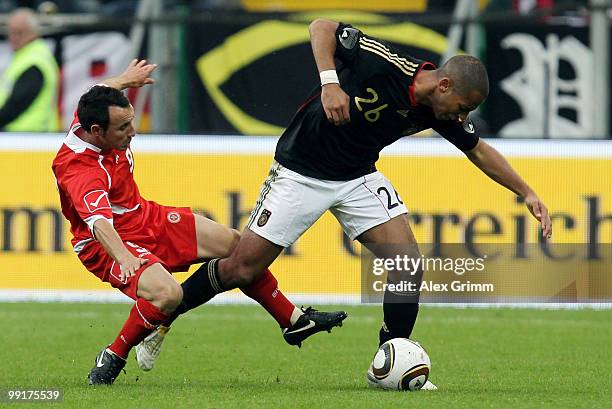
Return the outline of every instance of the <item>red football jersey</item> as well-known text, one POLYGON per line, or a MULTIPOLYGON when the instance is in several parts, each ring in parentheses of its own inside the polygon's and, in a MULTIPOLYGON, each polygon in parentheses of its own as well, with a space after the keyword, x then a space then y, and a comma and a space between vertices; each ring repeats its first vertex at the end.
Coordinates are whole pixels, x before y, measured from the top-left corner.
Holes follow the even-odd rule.
POLYGON ((83 246, 94 239, 92 232, 94 222, 101 218, 109 220, 123 240, 136 240, 146 234, 146 216, 148 212, 149 203, 141 197, 133 177, 134 161, 130 148, 124 151, 118 150, 102 153, 99 148, 80 139, 84 132, 75 114, 75 119, 54 160, 52 166, 60 197, 62 212, 71 224, 72 242, 75 251, 79 253, 83 246))

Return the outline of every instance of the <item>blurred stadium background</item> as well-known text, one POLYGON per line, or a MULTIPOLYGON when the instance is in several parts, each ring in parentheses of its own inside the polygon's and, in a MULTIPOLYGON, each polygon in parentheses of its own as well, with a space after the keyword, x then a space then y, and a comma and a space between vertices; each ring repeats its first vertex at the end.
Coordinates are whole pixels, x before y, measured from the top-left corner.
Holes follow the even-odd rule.
MULTIPOLYGON (((600 276, 610 273, 610 251, 593 255, 594 248, 612 246, 612 142, 610 138, 610 21, 612 14, 610 1, 514 0, 379 0, 374 2, 285 0, 115 1, 90 0, 24 1, 0 0, 0 29, 4 36, 8 14, 16 7, 27 6, 40 11, 43 33, 61 68, 61 88, 58 101, 64 129, 69 125, 80 94, 91 84, 121 72, 131 58, 142 57, 158 64, 155 86, 128 93, 136 109, 139 135, 135 140, 136 178, 144 197, 166 204, 190 206, 222 223, 242 229, 268 170, 277 138, 308 91, 319 84, 308 40, 308 23, 318 16, 350 23, 418 57, 438 64, 458 51, 480 56, 487 66, 492 90, 484 106, 472 115, 492 144, 505 154, 549 206, 555 221, 554 243, 574 244, 585 250, 586 281, 556 282, 547 289, 551 300, 563 290, 572 302, 611 302, 611 280, 589 279, 589 272, 600 276)), ((0 133, 0 301, 28 300, 99 301, 129 301, 123 295, 102 285, 80 265, 69 244, 68 226, 61 214, 50 166, 63 134, 0 133)), ((429 132, 402 140, 385 151, 378 165, 399 191, 410 210, 416 238, 423 243, 461 243, 473 247, 480 243, 504 243, 516 251, 506 261, 540 256, 565 264, 538 242, 538 228, 518 199, 482 175, 449 144, 429 132), (533 244, 528 254, 515 255, 527 243, 533 244)), ((359 248, 345 238, 335 220, 327 214, 272 266, 284 290, 298 302, 360 303, 359 248)), ((4 37, 0 38, 0 73, 10 61, 11 51, 4 37)), ((217 298, 222 302, 247 301, 238 293, 217 298)))

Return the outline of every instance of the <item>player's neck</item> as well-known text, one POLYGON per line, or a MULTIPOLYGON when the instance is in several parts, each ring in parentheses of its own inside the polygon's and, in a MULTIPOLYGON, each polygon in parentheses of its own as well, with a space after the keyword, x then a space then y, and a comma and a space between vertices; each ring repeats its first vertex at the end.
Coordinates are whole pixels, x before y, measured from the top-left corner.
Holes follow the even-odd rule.
POLYGON ((437 70, 422 70, 417 76, 414 81, 414 97, 416 102, 423 105, 430 106, 432 105, 430 99, 437 85, 437 70))
POLYGON ((87 132, 83 132, 82 135, 76 137, 78 137, 85 142, 97 147, 97 148, 101 149, 101 152, 104 152, 104 149, 97 140, 91 133, 87 132))

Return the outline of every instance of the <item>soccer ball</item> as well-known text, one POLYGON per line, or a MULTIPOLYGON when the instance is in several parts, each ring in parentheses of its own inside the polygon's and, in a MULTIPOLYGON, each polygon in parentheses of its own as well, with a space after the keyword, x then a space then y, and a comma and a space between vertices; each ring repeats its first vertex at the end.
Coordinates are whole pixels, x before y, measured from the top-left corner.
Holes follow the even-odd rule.
POLYGON ((421 389, 428 379, 431 368, 430 359, 426 351, 422 348, 420 344, 407 338, 394 338, 382 344, 377 351, 374 357, 367 374, 368 382, 371 386, 388 390, 406 390, 413 391, 421 389))

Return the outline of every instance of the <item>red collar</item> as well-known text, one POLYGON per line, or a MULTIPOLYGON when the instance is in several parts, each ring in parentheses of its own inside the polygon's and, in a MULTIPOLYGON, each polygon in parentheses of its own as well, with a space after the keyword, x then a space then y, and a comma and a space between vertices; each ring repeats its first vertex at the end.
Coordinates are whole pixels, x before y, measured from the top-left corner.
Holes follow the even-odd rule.
POLYGON ((433 63, 429 62, 424 62, 420 67, 413 77, 413 81, 411 85, 409 87, 409 95, 410 105, 415 108, 418 104, 416 101, 414 94, 414 84, 418 75, 423 69, 434 70, 436 69, 436 67, 433 63))

